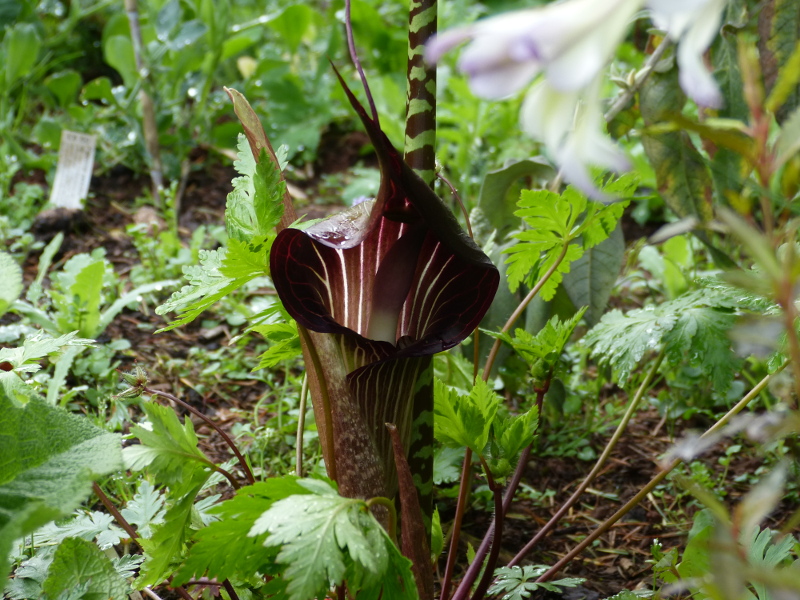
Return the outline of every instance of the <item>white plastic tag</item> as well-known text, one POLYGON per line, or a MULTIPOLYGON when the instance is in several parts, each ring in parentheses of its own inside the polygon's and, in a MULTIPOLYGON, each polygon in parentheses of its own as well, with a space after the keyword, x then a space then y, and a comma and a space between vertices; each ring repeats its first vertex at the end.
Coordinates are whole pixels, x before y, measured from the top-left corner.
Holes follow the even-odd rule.
POLYGON ((86 198, 90 185, 95 153, 95 136, 70 131, 62 130, 59 154, 55 178, 51 192, 50 199, 51 206, 73 209, 83 209, 82 201, 86 198))

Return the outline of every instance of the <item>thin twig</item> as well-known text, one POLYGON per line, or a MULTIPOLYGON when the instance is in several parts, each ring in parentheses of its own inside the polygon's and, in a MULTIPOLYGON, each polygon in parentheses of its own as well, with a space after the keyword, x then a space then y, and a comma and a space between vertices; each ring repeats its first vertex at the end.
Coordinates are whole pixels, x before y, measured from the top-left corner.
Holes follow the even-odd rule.
MULTIPOLYGON (((169 393, 150 388, 144 388, 143 391, 151 395, 160 396, 176 403, 202 420, 220 435, 235 455, 250 485, 255 484, 255 479, 251 470, 238 448, 230 437, 214 421, 184 401, 169 393)), ((218 471, 224 475, 223 470, 217 468, 218 471)), ((234 487, 239 487, 233 481, 234 487)))
POLYGON ((225 579, 222 584, 231 599, 232 600, 239 600, 238 596, 235 591, 232 585, 228 579, 225 579))
MULTIPOLYGON (((500 486, 496 483, 484 458, 480 457, 487 479, 488 484, 493 494, 495 509, 495 513, 493 522, 494 528, 494 533, 490 555, 485 566, 483 575, 473 595, 471 600, 482 600, 493 578, 494 569, 498 559, 502 543, 504 518, 505 518, 504 500, 500 486)), ((469 592, 469 586, 460 586, 452 600, 463 600, 469 592)))
POLYGON ((162 600, 152 589, 148 587, 144 587, 141 591, 147 596, 151 598, 153 600, 162 600))
POLYGON ((458 549, 462 519, 466 508, 466 502, 470 488, 472 467, 471 469, 472 455, 472 450, 467 448, 465 452, 455 516, 453 521, 451 542, 441 589, 440 600, 448 600, 458 549))
POLYGON ((444 176, 440 173, 437 173, 437 177, 445 183, 450 189, 452 194, 460 208, 464 217, 469 236, 474 240, 474 237, 468 212, 461 198, 453 184, 444 176))
POLYGON ((138 535, 132 526, 117 509, 95 481, 93 483, 93 490, 104 506, 119 524, 126 532, 132 541, 137 541, 138 535))

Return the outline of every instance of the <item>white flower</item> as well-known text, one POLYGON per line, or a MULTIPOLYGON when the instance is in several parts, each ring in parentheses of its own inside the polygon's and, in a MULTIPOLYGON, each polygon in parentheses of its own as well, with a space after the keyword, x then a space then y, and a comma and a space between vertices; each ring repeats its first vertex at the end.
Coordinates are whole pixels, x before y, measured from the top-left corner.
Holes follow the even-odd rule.
POLYGON ((438 35, 429 44, 426 50, 426 60, 436 62, 442 54, 465 40, 473 40, 460 55, 459 68, 470 76, 470 84, 474 93, 481 97, 494 99, 503 97, 520 90, 542 71, 555 90, 574 90, 586 86, 609 61, 636 11, 640 8, 643 0, 569 0, 539 8, 507 13, 438 35))
POLYGON ((518 92, 541 74, 541 80, 528 94, 523 104, 521 117, 522 129, 543 142, 550 156, 561 169, 565 179, 592 197, 600 199, 601 195, 593 185, 589 164, 623 171, 628 165, 627 160, 611 139, 605 136, 600 94, 602 70, 611 59, 636 13, 647 4, 657 25, 679 44, 677 54, 681 85, 695 101, 704 106, 718 106, 721 101, 719 90, 703 63, 703 56, 719 28, 720 16, 727 0, 565 0, 538 8, 508 13, 440 34, 427 45, 426 60, 436 62, 445 52, 470 39, 458 62, 459 69, 469 76, 471 89, 479 98, 496 99, 518 92))
POLYGON ((699 105, 718 108, 722 103, 722 97, 711 73, 707 70, 703 61, 703 55, 719 32, 721 16, 728 0, 648 0, 647 4, 652 13, 652 18, 656 26, 665 31, 670 38, 678 43, 677 57, 680 84, 686 93, 699 105))
POLYGON ((608 200, 595 187, 588 165, 595 165, 619 172, 630 169, 629 161, 612 140, 602 133, 605 123, 603 117, 599 95, 603 75, 599 75, 583 91, 563 92, 554 89, 545 79, 536 84, 526 96, 521 111, 522 129, 532 136, 543 141, 555 163, 559 165, 564 178, 595 200, 608 200))

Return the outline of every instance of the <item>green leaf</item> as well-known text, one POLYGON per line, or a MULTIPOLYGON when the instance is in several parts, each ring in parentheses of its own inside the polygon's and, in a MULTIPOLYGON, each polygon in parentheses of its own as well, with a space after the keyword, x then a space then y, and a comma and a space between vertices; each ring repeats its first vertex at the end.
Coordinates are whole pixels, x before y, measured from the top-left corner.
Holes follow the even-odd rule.
POLYGON ((510 200, 511 196, 509 189, 513 183, 523 177, 534 176, 546 180, 551 179, 554 174, 553 169, 549 164, 538 158, 533 158, 514 162, 500 169, 488 172, 483 180, 476 206, 481 208, 491 224, 501 237, 505 237, 507 230, 518 223, 513 214, 516 204, 514 200, 510 200))
POLYGON ((156 526, 150 539, 140 539, 147 556, 137 586, 157 585, 169 575, 175 563, 180 560, 181 554, 192 520, 192 511, 196 497, 212 473, 212 463, 197 447, 197 438, 190 419, 186 418, 183 427, 171 408, 148 402, 144 407, 152 430, 138 425, 131 431, 141 441, 141 445, 126 447, 123 452, 123 457, 128 468, 136 470, 146 467, 156 475, 158 481, 169 485, 169 496, 176 500, 164 516, 163 524, 156 526))
MULTIPOLYGON (((696 216, 702 223, 711 219, 712 188, 710 175, 703 158, 694 146, 686 131, 680 130, 660 133, 652 132, 642 136, 642 143, 648 158, 655 172, 659 192, 667 205, 679 217, 696 216)), ((641 113, 646 126, 650 128, 660 123, 671 120, 681 111, 686 99, 678 83, 677 68, 665 73, 653 73, 642 86, 639 96, 641 113)))
POLYGON ((102 291, 107 274, 114 272, 104 258, 86 254, 79 254, 67 261, 62 271, 51 276, 53 284, 50 294, 57 312, 55 319, 59 332, 64 332, 77 329, 83 337, 94 337, 98 332, 98 324, 100 320, 100 305, 102 291))
MULTIPOLYGON (((51 406, 33 394, 23 398, 24 404, 20 405, 19 400, 8 397, 0 386, 0 518, 0 577, 5 577, 12 542, 51 521, 69 514, 90 494, 92 480, 122 468, 119 436, 108 433, 94 426, 86 419, 51 406)), ((18 378, 15 373, 3 373, 2 377, 18 378)), ((20 388, 20 394, 25 393, 25 388, 20 388)))
POLYGON ((482 453, 489 439, 492 424, 500 403, 500 397, 479 377, 469 395, 462 395, 436 378, 434 382, 434 431, 436 439, 446 446, 455 447, 468 447, 478 454, 482 453))
POLYGON ((234 163, 235 170, 242 176, 232 179, 233 190, 228 194, 225 217, 227 231, 230 238, 243 242, 274 236, 274 229, 283 214, 283 196, 286 189, 280 173, 263 148, 257 164, 245 136, 239 134, 237 146, 237 159, 234 163))
MULTIPOLYGON (((749 119, 749 109, 744 97, 744 86, 738 61, 737 42, 738 37, 732 29, 723 27, 712 54, 715 78, 724 98, 724 102, 718 113, 719 117, 745 122, 749 119)), ((742 186, 744 158, 740 153, 720 145, 711 159, 710 171, 715 185, 716 198, 719 203, 725 201, 728 191, 741 192, 742 186)))
POLYGON ((764 304, 744 293, 711 280, 705 283, 706 287, 686 293, 673 300, 658 305, 630 311, 625 314, 618 310, 610 311, 585 337, 583 341, 593 347, 592 355, 604 363, 611 364, 617 375, 618 382, 623 383, 648 350, 657 351, 663 347, 668 361, 674 365, 688 363, 703 370, 720 392, 728 389, 740 360, 733 353, 727 333, 734 325, 736 310, 765 310, 764 304))
POLYGON ((219 580, 230 579, 236 576, 247 578, 258 572, 267 573, 274 570, 272 564, 278 553, 277 549, 263 545, 267 536, 263 533, 252 537, 248 536, 257 519, 278 500, 292 496, 308 494, 309 490, 298 484, 296 477, 286 476, 269 480, 239 489, 235 497, 212 508, 209 512, 220 518, 194 534, 195 543, 190 549, 187 559, 176 573, 172 583, 179 586, 191 579, 205 576, 219 580), (220 548, 225 548, 225 552, 220 552, 220 548))
POLYGON ((703 509, 696 514, 689 535, 688 541, 680 562, 676 568, 682 579, 706 576, 710 568, 710 558, 709 545, 717 523, 713 513, 708 509, 703 509))
POLYGON ((23 288, 22 270, 10 254, 4 252, 0 252, 0 281, 4 282, 0 289, 0 317, 6 312, 13 302, 19 298, 23 288))
POLYGON ((282 36, 283 40, 292 53, 296 53, 302 40, 313 20, 314 14, 313 10, 308 6, 304 4, 295 4, 284 9, 280 16, 273 20, 269 24, 278 34, 282 36))
POLYGON ((274 235, 269 237, 257 238, 250 242, 244 242, 234 239, 229 239, 226 252, 220 270, 222 275, 233 280, 249 281, 257 277, 269 275, 269 254, 274 235))
POLYGON ((493 334, 512 346, 525 360, 529 364, 535 384, 541 385, 552 376, 560 358, 577 324, 584 314, 586 306, 575 313, 571 318, 561 322, 557 316, 551 318, 539 331, 535 336, 522 329, 517 329, 513 338, 505 334, 493 334))
POLYGON ((250 281, 250 277, 232 278, 223 275, 221 271, 226 254, 225 248, 212 251, 199 250, 200 266, 184 267, 184 274, 189 283, 173 293, 169 300, 156 309, 156 313, 161 315, 171 312, 182 313, 179 318, 157 332, 167 331, 190 322, 218 301, 250 281))
POLYGON ((511 474, 523 449, 533 442, 538 423, 538 409, 534 406, 528 411, 520 415, 509 416, 504 418, 497 416, 494 421, 492 431, 491 455, 488 461, 489 467, 494 477, 499 478, 504 478, 511 474))
POLYGON ((42 293, 42 282, 47 274, 56 253, 62 244, 64 236, 63 232, 59 232, 47 245, 40 255, 37 268, 37 275, 34 281, 29 287, 26 294, 26 299, 33 304, 36 305, 42 293))
MULTIPOLYGON (((570 272, 570 264, 582 257, 586 248, 592 248, 606 239, 614 229, 628 203, 620 202, 609 205, 588 201, 580 192, 569 186, 561 195, 544 190, 522 192, 515 214, 524 220, 528 229, 514 235, 518 243, 503 251, 511 256, 506 260, 509 286, 514 293, 522 282, 531 286, 553 267, 555 270, 541 289, 540 294, 544 300, 552 299, 564 274, 570 272), (582 236, 582 241, 572 244, 582 236)), ((624 177, 603 188, 603 192, 616 196, 630 195, 636 184, 635 177, 624 177)))
POLYGON ((57 99, 60 106, 64 109, 75 100, 82 85, 82 80, 80 75, 77 71, 71 70, 65 70, 56 73, 47 78, 45 84, 57 99))
POLYGON ((285 360, 295 360, 301 353, 301 349, 297 325, 293 318, 285 323, 276 323, 252 326, 252 330, 258 332, 271 342, 271 346, 259 358, 259 364, 254 370, 274 367, 285 360))
POLYGON ((592 356, 600 359, 601 363, 611 364, 615 371, 619 382, 624 383, 647 351, 654 351, 660 349, 661 337, 675 325, 676 316, 665 309, 663 306, 632 310, 624 315, 618 308, 606 313, 598 324, 583 338, 583 342, 593 347, 592 356))
POLYGON ((180 559, 192 520, 192 510, 196 496, 202 488, 207 478, 196 472, 190 481, 191 486, 184 484, 185 495, 169 509, 165 515, 164 523, 156 527, 151 539, 139 539, 146 556, 140 575, 136 582, 139 588, 150 585, 157 585, 167 578, 180 559))
POLYGON ((112 559, 112 563, 117 572, 122 578, 127 580, 134 577, 141 564, 145 557, 141 555, 125 555, 116 559, 112 559))
POLYGON ((5 82, 8 90, 18 79, 27 76, 37 59, 41 46, 41 42, 35 27, 32 23, 17 23, 5 33, 4 45, 5 65, 5 82))
POLYGON ((770 110, 774 110, 779 123, 783 123, 786 119, 798 106, 800 99, 796 84, 800 77, 797 52, 797 45, 800 38, 800 16, 794 3, 786 0, 772 0, 759 11, 758 40, 759 60, 768 97, 766 105, 770 110))
POLYGON ((89 339, 77 338, 77 332, 69 333, 56 338, 51 337, 40 331, 36 335, 26 338, 21 347, 13 348, 0 348, 0 362, 7 362, 11 364, 15 373, 29 373, 38 371, 41 366, 33 361, 63 350, 68 347, 77 346, 91 346, 95 343, 89 339))
POLYGON ((172 312, 181 313, 181 317, 159 331, 166 331, 190 322, 218 301, 257 277, 269 275, 269 251, 275 235, 274 230, 283 213, 283 200, 285 185, 281 178, 281 174, 262 148, 260 163, 254 160, 246 138, 240 134, 238 144, 238 158, 234 166, 241 175, 233 180, 234 190, 228 195, 226 211, 226 226, 229 237, 226 248, 210 251, 200 251, 200 266, 184 267, 184 274, 189 283, 156 310, 157 314, 172 312))
POLYGON ((687 359, 691 365, 700 367, 711 379, 716 390, 723 392, 727 390, 739 365, 739 361, 734 354, 727 334, 735 322, 735 315, 729 308, 723 305, 714 306, 714 298, 702 289, 682 296, 671 302, 668 307, 677 317, 673 327, 663 338, 668 361, 676 365, 687 359))
POLYGON ((117 71, 121 76, 127 88, 132 89, 137 83, 139 79, 139 74, 137 69, 133 46, 130 37, 122 35, 114 35, 107 37, 103 43, 103 54, 105 62, 117 71))
POLYGON ((526 600, 530 598, 532 593, 540 589, 559 594, 563 593, 564 588, 577 587, 586 580, 582 578, 564 578, 549 582, 536 583, 535 580, 546 571, 549 567, 537 565, 529 565, 522 567, 503 567, 495 570, 496 579, 487 592, 491 595, 503 595, 503 600, 526 600))
POLYGON ((95 544, 79 538, 68 538, 59 545, 49 570, 49 574, 43 585, 43 590, 49 597, 53 598, 77 586, 87 584, 89 585, 80 597, 86 600, 127 600, 127 584, 118 573, 111 562, 95 544))
POLYGON ((583 306, 587 307, 585 315, 588 326, 592 326, 598 322, 604 313, 624 260, 625 241, 620 227, 616 227, 608 238, 594 247, 587 249, 583 255, 572 263, 570 272, 564 275, 562 285, 574 306, 579 307, 583 306))
POLYGON ((463 447, 455 447, 437 446, 434 451, 433 481, 437 485, 452 483, 459 480, 461 472, 461 465, 464 459, 464 452, 463 447))
POLYGON ((266 545, 281 547, 277 560, 287 566, 283 576, 288 582, 286 590, 290 600, 304 600, 325 595, 329 588, 346 580, 350 593, 361 598, 416 598, 416 587, 410 571, 410 562, 402 557, 381 526, 369 511, 364 501, 340 497, 334 488, 321 480, 300 480, 299 483, 313 494, 293 496, 276 502, 257 519, 250 532, 251 537, 268 533, 266 545))
POLYGON ((191 420, 187 416, 182 427, 175 413, 171 408, 151 402, 143 405, 151 428, 136 425, 130 432, 140 440, 140 445, 129 446, 122 451, 127 469, 140 470, 146 467, 157 475, 158 480, 170 486, 173 493, 180 496, 186 493, 189 487, 194 487, 195 472, 208 470, 213 464, 197 446, 198 442, 191 420))
POLYGON ((135 495, 120 512, 130 524, 135 526, 140 537, 149 538, 152 534, 152 526, 163 524, 165 512, 163 495, 157 492, 151 483, 146 480, 142 480, 135 495))
POLYGON ((122 538, 128 537, 122 529, 115 524, 114 517, 108 514, 94 511, 81 514, 63 524, 50 523, 37 530, 33 536, 33 544, 38 547, 49 545, 54 546, 68 538, 79 538, 89 541, 96 540, 97 545, 104 549, 119 544, 122 538))

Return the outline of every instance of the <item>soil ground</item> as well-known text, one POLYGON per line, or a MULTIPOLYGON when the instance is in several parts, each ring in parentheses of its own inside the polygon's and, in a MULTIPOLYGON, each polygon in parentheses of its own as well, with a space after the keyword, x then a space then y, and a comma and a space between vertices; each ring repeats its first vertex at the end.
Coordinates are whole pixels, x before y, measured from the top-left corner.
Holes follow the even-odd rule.
MULTIPOLYGON (((584 589, 568 596, 572 598, 604 598, 625 588, 632 589, 651 583, 650 548, 656 537, 667 547, 682 544, 693 512, 686 498, 676 498, 669 487, 659 496, 650 496, 567 568, 566 575, 586 578, 584 589)), ((528 559, 535 564, 553 564, 643 486, 658 470, 655 459, 666 451, 674 440, 654 410, 640 411, 602 473, 582 499, 528 559)), ((136 198, 142 196, 149 183, 148 178, 117 167, 92 182, 92 195, 81 219, 46 224, 38 229, 38 235, 45 240, 63 228, 67 236, 56 261, 102 246, 119 273, 126 274, 137 261, 137 253, 124 228, 134 220, 136 198)), ((570 494, 593 466, 593 462, 533 454, 522 481, 541 493, 550 491, 551 495, 539 500, 519 500, 511 508, 499 564, 505 564, 535 533, 570 494)), ((210 340, 198 322, 157 336, 152 332, 164 324, 163 319, 150 311, 125 312, 109 327, 103 339, 128 339, 132 349, 117 356, 125 369, 135 361, 147 368, 170 359, 184 359, 191 348, 217 349, 227 344, 231 333, 225 329, 210 340)), ((166 377, 155 374, 153 386, 181 397, 219 422, 229 431, 242 413, 251 413, 255 404, 266 391, 266 385, 258 381, 228 381, 221 375, 215 388, 201 394, 195 390, 190 377, 166 377)), ((181 231, 187 237, 199 224, 222 224, 226 196, 235 172, 212 158, 197 156, 187 182, 179 216, 181 231)), ((351 166, 360 152, 343 152, 336 144, 364 144, 364 139, 331 140, 329 152, 321 149, 317 173, 337 171, 351 166)), ((491 518, 491 511, 471 510, 466 514, 462 558, 466 553, 466 542, 477 548, 491 518)), ((213 459, 226 460, 230 457, 221 439, 200 421, 195 423, 205 450, 213 459)), ((758 461, 745 455, 736 459, 729 469, 729 482, 737 475, 754 471, 758 461)), ((612 430, 608 428, 590 438, 590 444, 599 454, 612 430)), ((26 279, 33 280, 38 256, 33 255, 26 262, 26 279)), ((454 501, 444 499, 443 524, 452 516, 454 501)), ((312 199, 317 181, 297 182, 312 199)), ((612 390, 608 402, 624 403, 626 399, 621 390, 612 390)), ((720 451, 704 459, 714 469, 720 451)), ((541 446, 547 448, 548 432, 542 431, 541 446)), ((41 177, 31 173, 25 177, 34 180, 41 177)), ((327 213, 329 205, 319 209, 327 213)))

